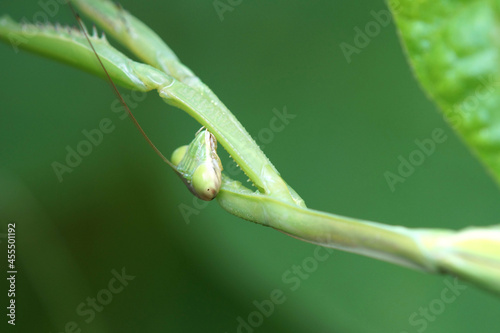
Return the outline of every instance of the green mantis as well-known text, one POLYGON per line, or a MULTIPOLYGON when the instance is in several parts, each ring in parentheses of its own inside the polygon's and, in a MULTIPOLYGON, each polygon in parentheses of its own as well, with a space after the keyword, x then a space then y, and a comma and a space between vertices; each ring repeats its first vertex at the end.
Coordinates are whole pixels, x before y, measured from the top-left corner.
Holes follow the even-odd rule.
MULTIPOLYGON (((104 39, 93 35, 90 39, 110 77, 120 86, 141 91, 156 91, 164 101, 185 111, 206 129, 199 132, 188 147, 181 148, 173 154, 171 166, 178 172, 194 194, 205 199, 211 199, 216 195, 221 207, 238 217, 271 227, 304 241, 365 255, 432 273, 452 273, 493 291, 500 292, 500 228, 473 228, 460 231, 425 229, 413 229, 344 217, 307 208, 299 195, 288 185, 242 125, 206 85, 201 82, 175 55, 159 37, 143 23, 119 7, 108 1, 90 0, 74 0, 73 4, 144 62, 133 61, 115 49, 104 39), (215 151, 216 141, 228 152, 256 187, 256 192, 220 173, 221 169, 215 151)), ((58 29, 51 26, 33 28, 35 32, 28 37, 23 26, 4 16, 0 21, 0 38, 8 42, 23 41, 19 46, 103 77, 102 69, 95 59, 95 55, 84 36, 77 32, 58 29)))
MULTIPOLYGON (((203 128, 198 131, 194 140, 188 145, 180 147, 173 152, 171 162, 164 156, 149 138, 139 124, 122 97, 99 55, 96 51, 90 39, 83 23, 71 4, 67 3, 75 16, 82 31, 104 72, 120 101, 127 111, 130 117, 138 129, 150 145, 155 151, 181 178, 190 191, 200 199, 208 201, 213 200, 218 194, 221 184, 221 175, 222 167, 220 159, 217 153, 217 141, 213 134, 203 128)), ((98 35, 94 27, 94 36, 98 35)))

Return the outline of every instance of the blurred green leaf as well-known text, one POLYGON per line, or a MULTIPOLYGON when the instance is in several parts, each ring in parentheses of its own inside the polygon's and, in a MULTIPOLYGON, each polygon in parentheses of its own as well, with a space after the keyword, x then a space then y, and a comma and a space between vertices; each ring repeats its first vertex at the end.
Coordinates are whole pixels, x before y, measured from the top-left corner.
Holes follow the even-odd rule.
POLYGON ((500 182, 500 93, 499 89, 500 78, 499 55, 499 23, 498 18, 500 5, 500 1, 416 1, 402 0, 389 3, 411 64, 418 79, 425 90, 438 105, 449 123, 459 132, 466 142, 494 174, 495 179, 500 182))

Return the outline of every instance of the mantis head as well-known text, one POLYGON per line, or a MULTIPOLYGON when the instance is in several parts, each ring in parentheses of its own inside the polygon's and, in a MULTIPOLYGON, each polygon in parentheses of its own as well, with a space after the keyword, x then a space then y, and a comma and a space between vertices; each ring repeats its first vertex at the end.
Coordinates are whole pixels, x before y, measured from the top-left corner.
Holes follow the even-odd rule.
POLYGON ((221 177, 222 165, 216 151, 217 147, 217 141, 214 135, 207 130, 202 128, 196 135, 194 140, 188 145, 177 148, 173 153, 171 159, 172 163, 176 166, 178 172, 188 188, 194 195, 203 200, 209 201, 214 199, 217 195, 221 186, 221 177))

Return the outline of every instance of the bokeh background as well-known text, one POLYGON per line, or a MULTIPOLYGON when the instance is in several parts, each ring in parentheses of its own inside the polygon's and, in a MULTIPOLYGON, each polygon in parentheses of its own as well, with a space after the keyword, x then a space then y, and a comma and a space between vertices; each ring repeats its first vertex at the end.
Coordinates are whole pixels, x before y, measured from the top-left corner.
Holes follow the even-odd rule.
MULTIPOLYGON (((110 108, 115 98, 107 83, 80 71, 25 52, 15 53, 10 45, 0 44, 0 242, 2 270, 6 271, 6 223, 16 221, 18 258, 17 332, 65 332, 72 321, 84 332, 238 332, 238 316, 246 319, 256 309, 254 302, 269 299, 272 289, 284 290, 286 299, 254 332, 498 332, 499 299, 470 285, 426 325, 411 323, 409 317, 438 300, 452 277, 432 276, 353 254, 335 251, 292 292, 282 275, 314 254, 315 246, 232 216, 221 209, 215 201, 201 208, 174 173, 151 151, 129 119, 121 119, 110 108), (67 146, 74 148, 84 137, 81 131, 95 129, 103 118, 110 118, 116 129, 59 183, 51 165, 55 161, 64 162, 67 146), (114 271, 123 270, 136 277, 89 321, 76 312, 78 306, 107 288, 114 271), (183 217, 180 207, 191 207, 189 220, 183 217)), ((183 61, 208 84, 254 136, 269 125, 275 108, 297 116, 263 149, 285 179, 302 195, 309 207, 348 216, 411 227, 462 228, 471 225, 497 224, 500 216, 500 191, 419 88, 408 66, 392 23, 384 28, 348 64, 339 46, 342 42, 353 44, 355 26, 363 29, 373 18, 370 12, 387 9, 384 1, 312 1, 284 0, 269 2, 242 1, 219 18, 212 1, 141 1, 121 0, 122 5, 158 32, 183 61), (391 191, 384 177, 385 171, 397 172, 399 154, 406 157, 416 148, 414 140, 429 138, 434 128, 442 128, 449 138, 405 181, 391 191)), ((178 146, 190 142, 199 125, 186 114, 163 103, 154 92, 131 107, 152 139, 167 155, 178 146)), ((1 1, 0 13, 30 20, 42 9, 37 2, 1 1)), ((69 10, 62 6, 53 20, 73 24, 69 10)), ((4 310, 7 284, 3 281, 1 295, 4 310)), ((4 313, 1 326, 7 327, 4 313)))

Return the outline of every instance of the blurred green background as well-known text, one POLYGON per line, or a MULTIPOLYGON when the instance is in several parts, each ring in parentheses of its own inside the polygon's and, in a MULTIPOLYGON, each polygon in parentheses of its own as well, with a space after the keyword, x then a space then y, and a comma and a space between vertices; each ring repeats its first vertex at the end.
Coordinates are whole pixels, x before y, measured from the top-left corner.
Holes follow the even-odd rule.
MULTIPOLYGON (((238 332, 238 316, 247 321, 256 309, 254 301, 264 302, 275 288, 283 291, 286 298, 254 332, 498 332, 499 300, 471 285, 430 319, 423 319, 420 308, 436 307, 450 277, 428 275, 356 255, 335 251, 292 291, 281 276, 313 255, 316 247, 272 230, 237 218, 223 211, 215 201, 202 208, 174 173, 154 154, 128 118, 122 120, 110 107, 115 98, 106 82, 71 68, 0 43, 0 223, 1 266, 5 268, 7 222, 16 221, 18 261, 17 332, 64 332, 73 321, 82 332, 238 332), (67 145, 74 149, 85 138, 81 131, 95 129, 103 118, 110 118, 115 129, 59 183, 51 165, 55 161, 64 163, 67 145), (89 323, 76 309, 90 297, 108 301, 89 323), (122 268, 134 278, 117 295, 102 291, 122 268), (188 224, 180 207, 194 209, 188 224)), ((256 138, 274 115, 272 110, 285 108, 296 117, 265 146, 264 152, 311 208, 359 218, 412 227, 458 228, 498 223, 500 194, 498 188, 424 95, 407 66, 393 23, 381 30, 348 64, 338 45, 343 42, 353 44, 355 26, 363 29, 373 18, 369 12, 387 9, 383 1, 308 1, 284 0, 269 2, 242 1, 220 19, 211 1, 121 1, 123 6, 159 33, 185 64, 202 78, 256 138), (397 172, 399 154, 406 157, 416 148, 414 140, 429 138, 433 129, 442 127, 449 137, 406 181, 391 191, 384 177, 385 171, 397 172)), ((150 137, 166 154, 191 140, 199 125, 186 114, 163 103, 154 92, 131 107, 150 137)), ((1 1, 0 10, 18 20, 25 16, 29 21, 42 9, 37 2, 1 1)), ((62 7, 52 21, 75 24, 67 8, 62 7)), ((6 306, 7 283, 3 282, 2 309, 6 306)))

